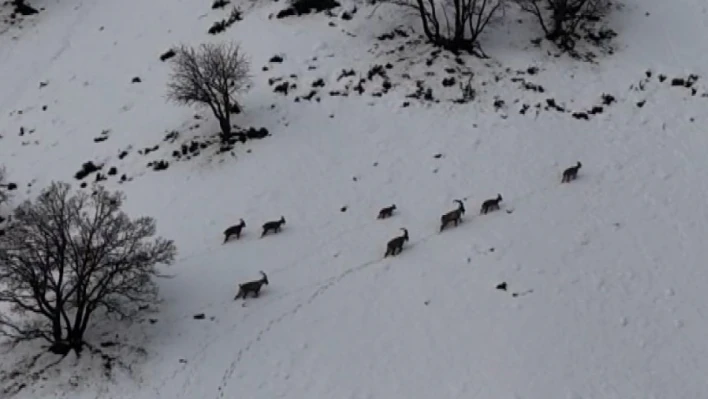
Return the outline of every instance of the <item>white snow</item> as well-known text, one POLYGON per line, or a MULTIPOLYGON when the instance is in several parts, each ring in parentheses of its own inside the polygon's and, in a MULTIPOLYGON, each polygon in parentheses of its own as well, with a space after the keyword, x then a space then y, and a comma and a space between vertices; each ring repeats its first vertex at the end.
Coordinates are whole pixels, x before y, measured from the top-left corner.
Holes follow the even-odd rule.
MULTIPOLYGON (((626 0, 609 22, 617 33, 615 54, 600 56, 596 65, 553 56, 529 43, 539 30, 528 17, 515 15, 489 29, 482 43, 491 60, 465 59, 478 98, 463 106, 446 101, 460 96, 459 87, 443 88, 446 67, 459 67, 450 56, 426 67, 431 48, 423 43, 391 54, 405 39, 378 41, 375 37, 416 20, 361 4, 351 22, 320 14, 285 19, 267 18, 283 8, 283 3, 240 3, 245 18, 218 36, 205 34, 214 21, 227 17, 229 9, 211 10, 209 1, 46 0, 43 12, 0 34, 0 162, 20 185, 14 200, 30 199, 52 180, 71 181, 84 161, 105 162, 119 170, 103 184, 126 192, 129 214, 155 216, 160 234, 175 240, 181 254, 159 282, 163 299, 159 311, 132 325, 100 322, 91 333, 94 344, 111 339, 123 344, 120 355, 130 372, 116 366, 112 379, 103 378, 99 359, 66 359, 13 398, 334 398, 695 399, 708 397, 708 273, 705 268, 708 209, 706 106, 708 60, 701 41, 708 34, 705 3, 700 1, 626 0), (173 44, 238 39, 252 60, 254 86, 243 98, 245 112, 235 116, 234 124, 267 128, 273 136, 236 145, 234 157, 209 150, 191 161, 173 162, 170 154, 185 140, 214 133, 218 126, 209 113, 165 102, 169 66, 158 59, 173 44), (364 95, 328 96, 364 76, 372 65, 391 62, 392 90, 380 97, 372 97, 382 80, 367 83, 364 95), (587 121, 574 119, 571 114, 533 108, 551 98, 571 111, 582 111, 599 104, 604 92, 618 100, 587 121), (258 277, 262 269, 271 279, 257 300, 233 301, 238 283, 258 277), (438 234, 440 214, 453 209, 456 198, 465 198, 467 212, 461 225, 438 234), (412 236, 400 256, 383 259, 386 241, 398 234, 406 226, 412 236), (404 97, 415 90, 415 79, 425 79, 441 103, 431 104, 404 97), (298 87, 286 96, 274 93, 267 79, 294 74, 298 87), (241 240, 222 245, 222 231, 243 217, 248 225, 241 240), (261 224, 284 216, 287 222, 280 234, 259 239, 261 224), (481 201, 503 194, 502 211, 478 216, 481 201), (698 74, 697 95, 669 84, 670 80, 698 74), (578 181, 561 186, 559 172, 581 160, 578 181), (318 91, 322 102, 300 100, 319 77, 327 84, 318 91), (392 219, 376 220, 378 210, 393 203, 399 208, 392 219), (516 76, 544 87, 545 93, 522 90, 516 76), (171 161, 166 171, 153 172, 146 164, 159 158, 171 161), (162 140, 173 129, 182 133, 173 145, 162 140), (337 81, 341 70, 351 68, 359 75, 337 81), (157 144, 161 147, 145 157, 136 151, 157 144), (515 74, 532 66, 539 67, 538 75, 515 74), (94 143, 102 130, 111 130, 107 141, 94 143), (274 54, 284 54, 283 64, 267 63, 274 54), (499 111, 492 105, 497 97, 506 103, 499 111), (130 154, 119 160, 118 153, 131 145, 130 154), (524 116, 518 113, 524 103, 532 106, 524 116), (506 292, 494 288, 503 281, 509 285, 506 292), (630 90, 645 78, 644 90, 630 90), (122 173, 133 180, 118 185, 122 173)), ((14 383, 9 374, 36 346, 2 353, 2 388, 14 383)))

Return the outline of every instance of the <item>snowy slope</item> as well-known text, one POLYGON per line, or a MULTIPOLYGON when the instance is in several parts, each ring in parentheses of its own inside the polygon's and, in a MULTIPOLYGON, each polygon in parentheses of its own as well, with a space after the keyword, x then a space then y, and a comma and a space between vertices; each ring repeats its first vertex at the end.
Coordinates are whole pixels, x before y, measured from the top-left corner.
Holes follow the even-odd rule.
MULTIPOLYGON (((159 282, 164 302, 158 312, 133 325, 99 324, 91 339, 124 342, 119 354, 130 370, 116 367, 109 382, 101 376, 100 359, 67 359, 19 392, 15 398, 513 398, 518 399, 699 398, 708 396, 708 364, 705 244, 708 194, 705 123, 708 85, 699 78, 695 92, 669 84, 673 78, 708 72, 699 38, 706 36, 706 7, 700 1, 687 0, 680 9, 660 0, 630 0, 612 17, 619 49, 595 65, 551 56, 527 43, 537 32, 531 21, 493 26, 484 42, 491 60, 467 59, 464 68, 443 57, 426 67, 432 49, 422 44, 391 54, 402 42, 375 39, 407 21, 394 19, 389 8, 361 7, 350 22, 321 14, 280 20, 267 18, 282 8, 281 3, 241 4, 245 18, 220 36, 206 35, 209 25, 227 14, 204 1, 53 1, 24 28, 0 34, 0 74, 0 111, 0 161, 21 187, 16 200, 32 197, 53 178, 70 181, 83 162, 90 160, 118 168, 104 185, 126 191, 129 214, 156 216, 160 233, 176 240, 181 257, 159 282), (174 162, 170 155, 183 141, 213 133, 218 126, 208 113, 164 103, 169 68, 158 56, 174 44, 239 39, 253 62, 254 86, 244 98, 245 112, 234 121, 241 126, 266 127, 273 136, 235 147, 234 156, 207 151, 190 161, 174 162), (337 80, 342 69, 352 68, 362 77, 372 65, 390 63, 393 89, 375 98, 382 81, 367 82, 364 95, 329 96, 355 78, 337 80), (440 85, 448 67, 473 72, 477 98, 464 106, 451 103, 460 89, 440 85), (257 277, 262 269, 271 279, 259 298, 235 303, 236 284, 257 277), (438 234, 439 216, 464 197, 468 212, 460 226, 438 234), (382 259, 386 243, 405 226, 412 236, 399 257, 382 259), (404 97, 415 90, 414 79, 426 79, 441 103, 424 103, 404 97), (241 240, 222 245, 221 231, 243 217, 248 225, 241 240), (259 240, 261 223, 284 216, 287 222, 281 234, 259 240), (267 79, 282 76, 298 85, 293 94, 275 94, 267 79), (579 160, 584 164, 575 183, 561 186, 559 172, 579 160), (502 211, 478 216, 481 201, 503 194, 502 211), (603 93, 616 99, 586 121, 570 115, 602 104, 603 93), (399 210, 392 219, 376 221, 377 210, 394 202, 399 210), (320 77, 326 84, 312 101, 293 99, 306 94, 320 77), (158 159, 171 160, 168 170, 154 172, 145 164, 158 159), (543 93, 520 89, 519 76, 545 88, 543 93), (569 112, 543 109, 550 97, 569 112), (172 129, 181 132, 177 143, 162 141, 172 129), (161 147, 146 156, 137 151, 157 144, 161 147), (267 62, 275 53, 285 56, 282 64, 267 62), (494 288, 503 281, 509 285, 506 292, 494 288), (92 140, 110 129, 104 142, 92 140), (516 73, 533 66, 539 73, 516 73), (119 184, 122 173, 132 180, 119 184)), ((2 370, 7 373, 33 349, 23 347, 2 355, 2 370)), ((6 387, 26 377, 3 380, 6 387)))

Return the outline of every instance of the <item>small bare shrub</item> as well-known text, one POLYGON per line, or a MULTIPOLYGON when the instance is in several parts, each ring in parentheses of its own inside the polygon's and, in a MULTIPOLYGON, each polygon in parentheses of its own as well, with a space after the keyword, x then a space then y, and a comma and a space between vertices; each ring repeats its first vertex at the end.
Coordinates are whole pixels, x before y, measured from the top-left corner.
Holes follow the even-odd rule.
POLYGON ((522 10, 535 16, 545 34, 547 39, 554 42, 563 50, 572 50, 575 46, 576 33, 581 26, 586 23, 599 21, 608 13, 612 5, 611 0, 514 0, 522 10))
POLYGON ((426 36, 433 44, 454 52, 466 51, 485 58, 479 42, 481 34, 495 18, 502 15, 506 4, 506 0, 385 0, 391 3, 413 10, 421 19, 423 30, 426 36))

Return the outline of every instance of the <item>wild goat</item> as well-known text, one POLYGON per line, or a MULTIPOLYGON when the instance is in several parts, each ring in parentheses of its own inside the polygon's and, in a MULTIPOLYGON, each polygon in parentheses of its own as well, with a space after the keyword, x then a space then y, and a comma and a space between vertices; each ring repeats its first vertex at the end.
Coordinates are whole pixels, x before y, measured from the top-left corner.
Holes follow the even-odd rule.
POLYGON ((489 199, 483 202, 480 212, 482 214, 486 214, 490 211, 499 210, 500 208, 499 204, 502 200, 502 198, 501 194, 497 194, 499 195, 494 199, 489 199))
POLYGON ((440 233, 447 225, 452 222, 456 227, 460 221, 461 223, 461 218, 465 211, 464 203, 460 200, 453 200, 458 204, 458 208, 452 211, 446 213, 441 216, 441 222, 440 233))
POLYGON ((396 210, 396 206, 397 205, 393 204, 391 206, 382 208, 379 213, 377 219, 384 219, 392 216, 394 210, 396 210))
POLYGON ((389 255, 394 256, 402 251, 403 244, 409 240, 409 237, 407 229, 401 228, 404 233, 402 236, 396 237, 390 240, 387 244, 387 249, 384 257, 387 257, 389 255))
POLYGON ((268 285, 269 283, 267 276, 263 271, 259 271, 262 275, 262 279, 239 284, 239 291, 235 297, 234 300, 241 298, 245 299, 249 292, 253 293, 253 297, 257 298, 262 285, 268 285))
POLYGON ((276 221, 271 221, 267 222, 262 226, 263 230, 261 237, 265 236, 269 231, 273 231, 273 233, 277 233, 280 232, 280 227, 286 223, 284 216, 281 216, 280 220, 276 221))
POLYGON ((238 225, 234 225, 227 228, 223 233, 225 237, 224 240, 224 244, 228 241, 231 236, 235 235, 237 240, 240 239, 241 232, 242 230, 246 225, 244 220, 240 218, 240 222, 238 225))
POLYGON ((577 177, 578 172, 582 165, 580 161, 578 161, 576 165, 572 167, 570 167, 564 170, 561 183, 564 183, 569 182, 576 179, 577 177))

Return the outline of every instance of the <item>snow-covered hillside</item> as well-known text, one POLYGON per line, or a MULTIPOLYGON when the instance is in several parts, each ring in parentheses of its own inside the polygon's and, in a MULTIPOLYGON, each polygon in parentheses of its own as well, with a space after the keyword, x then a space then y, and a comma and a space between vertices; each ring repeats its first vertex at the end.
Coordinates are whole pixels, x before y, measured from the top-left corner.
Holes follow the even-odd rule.
MULTIPOLYGON (((136 324, 98 323, 89 337, 94 343, 115 342, 120 345, 104 349, 121 360, 109 373, 96 357, 68 358, 36 378, 26 373, 26 362, 39 348, 29 344, 1 354, 0 380, 14 398, 334 398, 695 399, 708 397, 708 275, 707 180, 708 60, 703 49, 708 5, 701 1, 625 0, 608 23, 616 32, 614 55, 600 54, 595 64, 555 56, 550 46, 529 43, 541 33, 529 16, 512 15, 487 30, 483 44, 489 60, 464 57, 459 61, 416 40, 416 19, 396 14, 396 8, 358 4, 351 20, 320 14, 280 19, 268 17, 285 7, 282 2, 238 2, 244 17, 221 35, 206 34, 212 23, 227 16, 229 7, 212 11, 210 1, 128 0, 37 0, 45 10, 17 25, 0 29, 0 162, 18 185, 15 201, 33 197, 52 180, 72 181, 84 162, 103 164, 104 186, 125 190, 129 214, 155 216, 160 234, 176 241, 180 258, 160 280, 162 307, 136 324), (190 159, 172 156, 185 143, 204 140, 219 128, 209 111, 179 107, 164 100, 170 66, 159 58, 171 45, 238 39, 253 65, 253 88, 243 98, 244 111, 233 122, 243 127, 265 127, 272 135, 235 146, 232 153, 218 154, 211 146, 190 159), (261 269, 270 277, 259 298, 234 301, 238 283, 258 278, 261 269), (439 233, 440 214, 454 208, 454 199, 464 199, 468 210, 462 224, 439 233), (383 258, 387 243, 404 228, 411 234, 400 256, 383 258), (222 231, 242 218, 248 223, 243 238, 222 245, 222 231), (260 225, 283 215, 287 221, 281 233, 260 239, 260 225), (560 185, 560 172, 580 160, 583 165, 575 182, 560 185), (481 202, 502 194, 501 211, 479 216, 481 202), (476 92, 475 100, 459 105, 460 83, 469 82, 476 92), (407 97, 418 90, 417 79, 439 102, 407 97), (395 202, 398 208, 391 219, 376 220, 379 209, 395 202), (672 85, 673 78, 699 77, 690 88, 672 85), (283 81, 296 84, 286 94, 273 92, 283 81), (165 171, 146 166, 162 159, 170 164, 165 171), (366 74, 378 64, 388 78, 366 74), (385 39, 396 28, 408 36, 385 39), (441 82, 455 76, 455 85, 441 82)), ((46 353, 32 370, 57 360, 46 353)), ((333 14, 354 9, 348 2, 333 14)))

